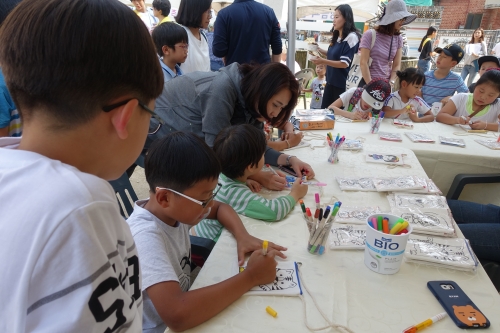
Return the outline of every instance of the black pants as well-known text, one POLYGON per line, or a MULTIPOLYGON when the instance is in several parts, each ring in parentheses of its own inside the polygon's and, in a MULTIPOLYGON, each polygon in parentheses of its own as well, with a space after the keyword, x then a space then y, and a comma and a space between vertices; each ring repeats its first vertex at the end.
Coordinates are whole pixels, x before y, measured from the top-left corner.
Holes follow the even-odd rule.
POLYGON ((328 107, 340 97, 340 95, 346 91, 345 88, 339 88, 327 83, 324 91, 321 108, 324 109, 328 108, 328 107))
POLYGON ((359 81, 358 87, 364 87, 366 84, 365 80, 363 79, 365 78, 361 78, 360 83, 359 81))

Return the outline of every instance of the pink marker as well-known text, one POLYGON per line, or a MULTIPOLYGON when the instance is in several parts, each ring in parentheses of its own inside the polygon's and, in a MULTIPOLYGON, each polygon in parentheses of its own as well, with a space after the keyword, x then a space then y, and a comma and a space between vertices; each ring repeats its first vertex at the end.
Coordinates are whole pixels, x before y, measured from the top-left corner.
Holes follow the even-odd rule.
POLYGON ((319 193, 315 193, 315 197, 316 207, 318 209, 320 209, 320 198, 319 193))
POLYGON ((372 229, 373 227, 376 231, 377 229, 377 222, 376 218, 372 218, 371 223, 372 229))

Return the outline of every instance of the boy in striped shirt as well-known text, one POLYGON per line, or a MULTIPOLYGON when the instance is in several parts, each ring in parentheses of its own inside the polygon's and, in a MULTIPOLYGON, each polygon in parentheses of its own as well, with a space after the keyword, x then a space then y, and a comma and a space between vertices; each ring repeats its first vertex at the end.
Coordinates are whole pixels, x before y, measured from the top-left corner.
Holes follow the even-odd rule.
POLYGON ((436 63, 437 70, 425 72, 426 82, 422 89, 422 97, 429 106, 436 102, 440 102, 446 104, 451 97, 456 93, 468 92, 468 88, 461 78, 457 73, 452 72, 452 68, 456 66, 462 59, 464 55, 464 52, 460 46, 456 44, 450 44, 442 48, 436 48, 434 51, 439 54, 436 63))
MULTIPOLYGON (((289 195, 283 196, 270 200, 266 199, 251 191, 247 184, 248 178, 261 170, 264 163, 264 155, 266 148, 266 140, 263 132, 248 124, 243 124, 225 128, 219 133, 214 142, 213 148, 221 164, 222 172, 219 177, 219 181, 222 186, 215 199, 228 204, 238 213, 249 217, 266 221, 280 221, 292 210, 299 199, 306 195, 308 186, 296 181, 292 186, 289 195)), ((190 230, 195 235, 217 241, 222 231, 223 226, 216 220, 205 219, 190 230)))

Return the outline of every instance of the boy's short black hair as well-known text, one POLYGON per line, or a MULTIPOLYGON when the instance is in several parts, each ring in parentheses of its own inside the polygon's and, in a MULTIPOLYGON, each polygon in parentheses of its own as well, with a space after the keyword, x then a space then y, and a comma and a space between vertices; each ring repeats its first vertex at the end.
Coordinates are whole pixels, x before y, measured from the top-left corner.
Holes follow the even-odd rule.
POLYGON ((183 27, 176 23, 172 22, 167 22, 157 26, 152 33, 152 38, 156 47, 158 55, 161 57, 163 57, 162 47, 166 45, 171 48, 174 48, 174 45, 178 43, 188 43, 188 36, 186 31, 183 27))
POLYGON ((153 143, 146 156, 145 161, 145 173, 148 184, 152 193, 156 193, 156 187, 165 187, 182 193, 184 191, 195 185, 198 181, 217 179, 221 171, 220 164, 213 150, 201 139, 191 132, 182 132, 178 131, 169 134, 164 137, 157 140, 153 143))
POLYGON ((222 166, 222 173, 228 177, 233 179, 243 176, 246 168, 249 166, 257 166, 264 154, 266 149, 266 141, 264 132, 249 124, 241 124, 239 125, 231 126, 224 129, 218 134, 214 142, 213 148, 222 166))
POLYGON ((176 17, 176 22, 186 27, 199 28, 201 27, 201 22, 203 13, 210 9, 212 0, 181 0, 178 11, 176 17))
POLYGON ((163 87, 163 74, 155 52, 155 48, 148 31, 141 19, 125 5, 118 1, 100 0, 23 0, 6 19, 0 29, 0 63, 8 87, 24 121, 28 120, 36 113, 43 113, 51 118, 53 129, 70 129, 89 121, 98 115, 102 107, 110 103, 112 99, 128 94, 146 103, 160 95, 163 87))
POLYGON ((161 14, 166 17, 167 16, 169 15, 171 8, 171 4, 169 0, 154 0, 152 3, 153 8, 157 9, 155 10, 161 11, 161 14))

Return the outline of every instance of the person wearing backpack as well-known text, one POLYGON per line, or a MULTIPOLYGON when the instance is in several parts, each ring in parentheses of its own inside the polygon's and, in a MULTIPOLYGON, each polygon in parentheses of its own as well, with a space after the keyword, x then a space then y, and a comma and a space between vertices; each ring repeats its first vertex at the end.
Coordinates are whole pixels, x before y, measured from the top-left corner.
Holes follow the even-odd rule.
POLYGON ((176 17, 176 22, 182 26, 186 30, 188 37, 189 52, 185 62, 180 66, 183 73, 185 74, 197 71, 201 71, 210 72, 210 59, 208 42, 207 37, 202 29, 207 29, 212 15, 212 11, 211 6, 212 0, 182 0, 176 17))
POLYGON ((419 52, 421 52, 419 58, 417 68, 424 72, 424 73, 430 70, 431 64, 431 57, 437 54, 433 50, 433 44, 432 40, 436 37, 437 33, 437 29, 432 26, 428 28, 426 35, 423 38, 418 49, 419 52))
POLYGON ((364 120, 369 118, 370 113, 378 114, 384 105, 384 103, 391 93, 391 86, 387 80, 379 78, 371 81, 363 87, 355 87, 348 90, 339 96, 341 97, 328 107, 335 115, 345 117, 354 120, 364 120))

